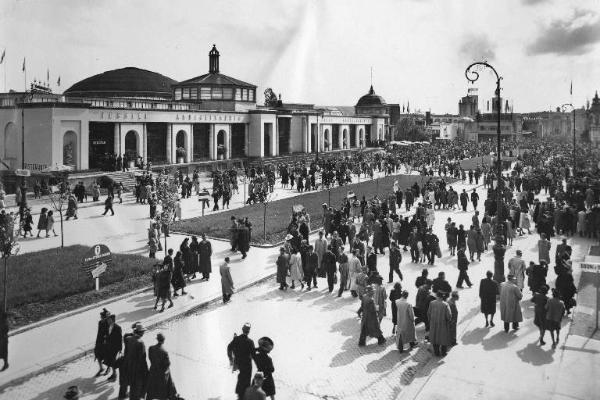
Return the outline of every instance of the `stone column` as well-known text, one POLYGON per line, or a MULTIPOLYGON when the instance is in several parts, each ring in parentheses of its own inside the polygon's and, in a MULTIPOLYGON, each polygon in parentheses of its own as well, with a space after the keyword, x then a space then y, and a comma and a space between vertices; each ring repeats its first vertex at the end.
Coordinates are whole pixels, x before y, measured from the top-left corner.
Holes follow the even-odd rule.
POLYGON ((121 146, 122 148, 121 141, 121 124, 119 123, 115 123, 114 126, 114 144, 113 146, 114 150, 113 150, 117 155, 118 156, 121 152, 121 146))
POLYGON ((172 124, 168 124, 167 134, 166 143, 166 149, 167 163, 172 163, 174 162, 174 158, 172 156, 173 150, 172 141, 173 143, 172 136, 173 136, 172 129, 172 124))
POLYGON ((245 123, 247 124, 244 124, 244 136, 245 150, 244 152, 245 156, 249 156, 250 154, 250 142, 249 127, 249 123, 245 123))
POLYGON ((231 159, 231 147, 232 143, 231 134, 231 125, 229 125, 229 129, 227 130, 225 138, 226 154, 224 158, 227 159, 231 159))
POLYGON ((81 130, 79 144, 78 142, 79 148, 78 152, 80 161, 79 167, 81 170, 85 170, 89 169, 89 122, 84 120, 81 124, 81 130))
POLYGON ((210 160, 216 160, 217 156, 216 151, 216 146, 217 148, 215 133, 214 124, 210 124, 209 133, 209 156, 210 160))
POLYGON ((142 153, 140 154, 144 160, 144 162, 147 162, 147 133, 146 124, 143 124, 142 139, 142 153))
POLYGON ((190 123, 186 137, 186 153, 185 162, 188 163, 192 162, 193 158, 193 127, 190 123))

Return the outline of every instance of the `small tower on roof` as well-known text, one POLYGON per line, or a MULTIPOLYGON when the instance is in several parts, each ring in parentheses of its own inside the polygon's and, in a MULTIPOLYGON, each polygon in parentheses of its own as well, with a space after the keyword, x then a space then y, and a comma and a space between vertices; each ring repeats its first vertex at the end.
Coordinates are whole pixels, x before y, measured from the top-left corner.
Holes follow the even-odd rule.
POLYGON ((220 55, 218 50, 217 49, 215 44, 213 44, 213 46, 210 52, 209 53, 209 73, 212 74, 219 73, 219 59, 220 55))

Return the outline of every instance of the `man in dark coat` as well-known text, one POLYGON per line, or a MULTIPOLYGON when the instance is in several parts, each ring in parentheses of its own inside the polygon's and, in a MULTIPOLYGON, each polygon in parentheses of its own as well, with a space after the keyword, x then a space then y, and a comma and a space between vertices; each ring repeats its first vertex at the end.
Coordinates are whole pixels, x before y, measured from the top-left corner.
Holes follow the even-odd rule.
POLYGON ((245 259, 250 248, 249 242, 250 238, 250 234, 249 229, 242 221, 238 226, 238 249, 242 254, 242 259, 245 259))
POLYGON ((467 194, 465 189, 463 189, 463 191, 460 195, 460 201, 462 209, 462 210, 466 212, 469 198, 468 194, 467 194))
POLYGON ((113 314, 110 314, 107 318, 108 325, 107 329, 107 333, 105 341, 105 362, 108 368, 107 370, 113 367, 113 374, 107 379, 114 382, 117 378, 115 362, 118 353, 122 351, 122 346, 123 340, 121 327, 115 322, 117 317, 113 314))
POLYGON ((474 210, 477 210, 478 200, 479 202, 479 196, 474 188, 470 196, 472 204, 473 204, 474 210))
MULTIPOLYGON (((124 357, 122 366, 121 375, 125 375, 125 380, 130 388, 129 400, 141 400, 145 394, 147 381, 148 368, 146 358, 146 349, 142 337, 144 335, 145 329, 140 322, 136 322, 133 326, 133 335, 129 336, 125 339, 125 346, 124 357)), ((124 393, 122 384, 118 397, 124 400, 127 386, 126 385, 124 393)))
POLYGON ((212 250, 212 246, 210 242, 206 239, 206 235, 202 233, 202 240, 198 243, 199 263, 199 269, 202 274, 202 280, 208 281, 210 277, 210 273, 212 272, 211 262, 212 250))
POLYGON ((286 255, 284 247, 280 248, 280 253, 278 257, 276 262, 277 270, 277 275, 276 277, 277 281, 280 285, 279 290, 284 290, 288 288, 287 281, 287 277, 289 269, 289 262, 288 255, 286 255))
POLYGON ((304 273, 305 280, 307 284, 308 290, 311 290, 311 285, 314 281, 316 288, 316 279, 318 268, 319 263, 318 262, 318 255, 314 251, 313 246, 308 246, 308 253, 307 257, 306 266, 304 273))
POLYGON ((381 331, 378 316, 373 298, 374 294, 374 289, 370 284, 366 289, 361 301, 362 302, 359 314, 361 317, 361 328, 358 346, 366 346, 366 336, 374 337, 378 339, 378 344, 383 345, 386 341, 381 331))
POLYGON ((248 337, 250 331, 251 325, 247 322, 242 328, 242 334, 238 335, 234 334, 233 340, 229 344, 227 347, 227 353, 230 363, 234 369, 239 370, 238 378, 235 391, 238 396, 238 399, 241 400, 247 387, 249 387, 251 383, 252 369, 252 362, 253 356, 256 350, 253 340, 248 337))
POLYGON ((499 290, 497 282, 492 279, 493 275, 493 272, 487 270, 486 274, 486 278, 480 281, 479 296, 481 301, 480 310, 484 314, 486 321, 486 326, 487 328, 490 324, 493 328, 495 326, 493 320, 494 315, 496 311, 496 306, 498 290, 499 290), (488 323, 488 315, 491 317, 488 323))
POLYGON ((150 367, 148 376, 147 399, 153 399, 166 400, 174 398, 176 392, 170 372, 170 361, 168 353, 163 347, 165 339, 164 334, 158 333, 156 337, 157 341, 157 344, 149 347, 148 352, 148 357, 150 361, 150 367))
POLYGON ((95 343, 94 352, 95 358, 99 366, 99 370, 95 376, 100 376, 104 371, 103 365, 105 353, 105 340, 107 333, 108 323, 107 318, 110 313, 106 308, 102 308, 104 309, 100 313, 100 319, 98 323, 96 340, 95 343))
POLYGON ((403 277, 399 267, 402 259, 401 253, 396 242, 392 242, 390 250, 389 261, 390 270, 389 271, 389 277, 388 283, 393 283, 393 273, 396 272, 402 282, 403 277))
POLYGON ((332 293, 334 286, 334 281, 337 268, 336 267, 336 262, 337 258, 333 252, 331 247, 329 244, 327 252, 323 256, 322 263, 322 267, 326 273, 328 285, 329 292, 332 293))
POLYGON ((457 259, 459 274, 458 280, 456 286, 458 288, 463 288, 462 283, 466 282, 469 287, 473 286, 467 273, 469 262, 463 248, 460 248, 457 253, 457 259))
POLYGON ((442 271, 440 271, 437 278, 432 281, 432 289, 433 293, 443 292, 447 294, 448 294, 452 291, 451 286, 445 278, 445 273, 442 271))

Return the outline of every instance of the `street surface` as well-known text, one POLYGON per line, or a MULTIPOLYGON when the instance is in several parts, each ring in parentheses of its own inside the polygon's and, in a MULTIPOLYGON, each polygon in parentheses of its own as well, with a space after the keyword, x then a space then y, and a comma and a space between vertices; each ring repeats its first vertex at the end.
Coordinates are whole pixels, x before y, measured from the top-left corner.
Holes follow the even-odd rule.
MULTIPOLYGON (((472 262, 468 269, 474 288, 460 290, 458 344, 444 359, 434 357, 424 339, 424 325, 416 327, 420 346, 401 355, 395 348, 391 330, 391 311, 388 304, 387 314, 382 323, 382 330, 387 340, 386 346, 378 346, 375 339, 369 339, 365 348, 357 347, 360 323, 355 313, 360 303, 346 292, 341 299, 327 292, 325 279, 319 279, 319 289, 308 292, 297 289, 284 292, 278 290, 274 278, 235 294, 229 304, 214 303, 191 316, 181 318, 148 331, 144 337, 146 346, 154 345, 156 333, 161 332, 167 337, 165 347, 170 353, 172 373, 179 392, 185 399, 234 399, 235 375, 231 373, 226 355, 226 345, 245 322, 253 323, 250 337, 257 341, 262 335, 274 339, 275 347, 271 354, 275 367, 274 374, 278 399, 520 399, 595 399, 599 389, 597 381, 578 382, 574 377, 589 375, 599 365, 589 359, 600 351, 597 340, 584 340, 577 335, 567 336, 571 319, 565 319, 559 346, 553 351, 550 345, 541 347, 536 344, 539 334, 533 323, 533 306, 529 290, 525 288, 522 304, 524 320, 519 331, 504 333, 498 310, 495 328, 484 328, 484 318, 479 312, 478 283, 488 269, 493 269, 493 254, 490 250, 482 256, 482 262, 472 262)), ((0 392, 0 399, 60 399, 69 385, 78 385, 84 394, 81 399, 115 399, 119 385, 106 382, 105 377, 93 378, 98 368, 92 356, 86 356, 0 392)), ((438 271, 445 271, 448 280, 454 288, 457 278, 456 259, 448 255, 443 227, 448 217, 469 227, 473 209, 469 204, 469 211, 436 211, 434 229, 440 240, 443 255, 430 270, 430 278, 436 278, 438 271)), ((105 235, 111 247, 127 247, 108 234, 122 228, 137 238, 143 235, 128 226, 146 207, 132 207, 127 219, 106 217, 100 220, 105 235)), ((232 274, 239 268, 273 269, 277 249, 252 249, 242 264, 232 266, 232 274)), ((521 248, 525 262, 537 261, 537 234, 516 238, 506 254, 505 263, 521 248)), ((410 263, 410 253, 403 252, 402 271, 404 275, 403 287, 409 291, 409 301, 414 304, 416 289, 413 282, 425 265, 410 263)), ((593 241, 577 239, 571 241, 577 283, 580 259, 593 241)), ((152 305, 151 296, 135 296, 136 307, 146 312, 152 305)), ((379 255, 378 268, 387 283, 388 256, 379 255)), ((96 319, 92 315, 86 323, 85 331, 95 331, 96 319)), ((214 268, 227 251, 223 250, 212 260, 214 268)), ((210 285, 218 285, 218 275, 213 274, 210 285)), ((479 187, 481 203, 485 200, 485 191, 479 187)), ((548 280, 551 285, 556 275, 551 271, 548 280)), ((48 345, 58 338, 49 334, 48 345)), ((86 225, 86 219, 81 219, 74 224, 86 225)), ((139 224, 145 228, 147 221, 143 217, 139 224)), ((455 184, 455 189, 462 191, 463 184, 455 184)), ((552 238, 552 253, 558 238, 552 238)), ((117 323, 129 316, 118 315, 117 323)), ((96 214, 97 208, 82 211, 96 214)), ((129 331, 129 326, 122 325, 124 333, 129 331)), ((387 284, 388 295, 392 285, 387 284)))

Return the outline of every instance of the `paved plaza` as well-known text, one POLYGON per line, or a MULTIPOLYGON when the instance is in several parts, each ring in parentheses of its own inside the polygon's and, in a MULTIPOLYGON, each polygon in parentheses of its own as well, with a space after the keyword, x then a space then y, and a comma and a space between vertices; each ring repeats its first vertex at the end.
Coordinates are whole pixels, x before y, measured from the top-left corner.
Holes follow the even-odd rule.
MULTIPOLYGON (((493 269, 493 256, 490 250, 482 256, 482 261, 471 263, 469 273, 475 286, 460 291, 457 344, 443 360, 433 355, 424 339, 424 326, 416 328, 420 346, 401 355, 395 348, 388 301, 388 314, 381 324, 387 343, 379 347, 373 338, 362 349, 357 346, 360 326, 356 313, 359 303, 346 292, 341 299, 327 292, 325 279, 319 279, 319 289, 308 292, 298 289, 281 292, 272 277, 235 294, 229 304, 214 302, 196 311, 197 305, 220 296, 220 284, 217 274, 207 283, 194 282, 188 289, 189 295, 176 299, 176 307, 159 315, 152 310, 153 300, 151 293, 139 293, 105 306, 117 315, 117 321, 126 333, 133 321, 142 320, 147 325, 156 325, 143 336, 147 347, 154 344, 156 333, 161 332, 167 337, 165 345, 170 354, 172 372, 179 392, 187 399, 233 399, 236 375, 231 372, 225 351, 226 345, 246 321, 253 323, 250 338, 271 337, 276 343, 272 355, 275 367, 274 375, 279 399, 491 399, 520 398, 526 388, 530 399, 592 399, 599 388, 597 381, 589 379, 597 368, 598 341, 575 334, 568 335, 571 319, 564 319, 560 345, 555 350, 537 345, 538 331, 533 324, 533 305, 529 289, 525 289, 522 305, 525 320, 518 332, 504 333, 497 313, 495 328, 484 328, 483 316, 479 312, 478 283, 488 269, 493 269), (193 311, 187 316, 175 316, 189 310, 193 311), (585 379, 584 385, 574 377, 585 379), (159 321, 174 318, 165 323, 159 321)), ((13 385, 4 380, 13 368, 27 373, 36 349, 27 349, 27 343, 35 343, 35 334, 44 331, 47 346, 56 346, 57 352, 47 354, 57 360, 70 358, 65 352, 71 343, 73 357, 93 345, 98 309, 87 311, 11 337, 12 362, 9 370, 0 375, 0 382, 5 384, 0 392, 0 399, 59 399, 69 385, 77 385, 83 392, 82 399, 116 399, 118 385, 106 382, 106 377, 94 378, 97 367, 92 355, 84 356, 13 385), (78 335, 60 335, 66 324, 72 324, 78 335)), ((131 231, 133 226, 146 229, 145 206, 126 205, 125 217, 95 219, 105 231, 84 239, 89 245, 104 237, 111 246, 123 251, 145 233, 131 231), (120 228, 132 232, 114 237, 120 228)), ((233 255, 232 274, 236 287, 240 288, 274 273, 277 249, 253 248, 245 261, 233 255)), ((448 216, 458 223, 468 225, 473 214, 470 206, 468 211, 436 211, 434 229, 440 240, 443 255, 430 270, 430 277, 435 277, 439 271, 445 271, 449 282, 454 286, 457 278, 456 258, 450 257, 445 245, 444 225, 448 216)), ((521 248, 525 262, 537 259, 537 234, 518 237, 506 253, 506 262, 521 248)), ((404 276, 403 287, 410 292, 409 301, 414 304, 415 289, 414 282, 424 265, 411 263, 408 252, 404 252, 401 267, 404 276)), ((576 283, 579 276, 579 262, 592 242, 578 238, 572 241, 576 283)), ((230 253, 225 242, 214 241, 213 266, 230 253)), ((98 207, 82 209, 83 218, 73 224, 87 225, 98 207)), ((380 273, 386 277, 388 270, 388 255, 380 255, 377 262, 380 273)), ((178 246, 183 237, 172 234, 171 243, 178 246)), ((485 201, 485 190, 479 186, 478 192, 485 201)), ((457 183, 455 189, 474 187, 457 183)), ((49 241, 30 241, 32 246, 49 241)), ((554 281, 555 273, 549 272, 549 281, 554 281)))

